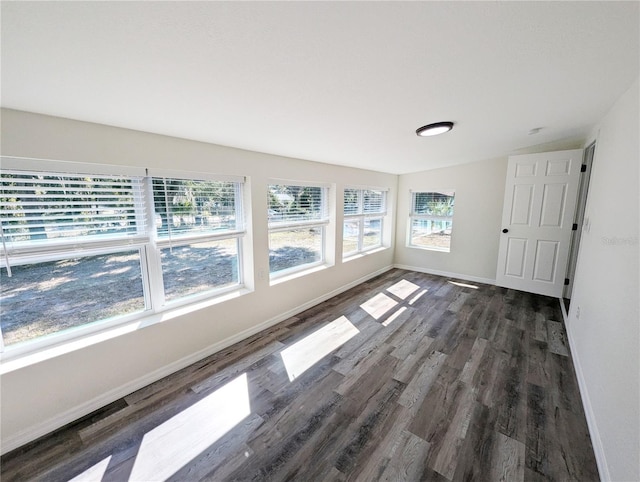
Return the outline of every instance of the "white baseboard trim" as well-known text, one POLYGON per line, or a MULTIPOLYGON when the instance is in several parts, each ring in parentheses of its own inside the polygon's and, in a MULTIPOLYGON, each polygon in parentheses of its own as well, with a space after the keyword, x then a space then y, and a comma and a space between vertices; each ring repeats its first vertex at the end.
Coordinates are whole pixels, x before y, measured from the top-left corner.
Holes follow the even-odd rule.
POLYGON ((496 281, 495 279, 483 278, 464 274, 448 272, 430 269, 421 267, 398 264, 394 264, 393 267, 396 268, 425 273, 439 276, 458 279, 491 285, 495 285, 496 281))
POLYGON ((611 477, 609 472, 604 449, 591 403, 586 383, 577 350, 568 319, 568 315, 562 298, 558 298, 561 308, 573 363, 581 396, 584 411, 593 447, 600 478, 603 481, 611 481, 611 477))
POLYGON ((45 421, 28 428, 12 436, 6 437, 1 441, 0 454, 4 454, 35 440, 95 411, 129 394, 161 379, 213 354, 262 331, 358 285, 392 269, 390 265, 342 286, 279 315, 189 355, 98 396, 45 421))

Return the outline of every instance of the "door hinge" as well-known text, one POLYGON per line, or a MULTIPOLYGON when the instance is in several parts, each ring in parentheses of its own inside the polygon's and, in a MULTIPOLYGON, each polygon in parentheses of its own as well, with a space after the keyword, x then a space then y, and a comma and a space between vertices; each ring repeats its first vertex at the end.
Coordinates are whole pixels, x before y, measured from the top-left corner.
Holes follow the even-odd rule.
POLYGON ((572 231, 576 231, 578 228, 578 224, 574 223, 572 226, 572 231))
POLYGON ((582 164, 581 167, 581 171, 582 173, 586 172, 587 168, 587 165, 586 164, 582 164))
POLYGON ((564 283, 565 286, 568 286, 570 282, 570 279, 569 278, 565 278, 564 283))

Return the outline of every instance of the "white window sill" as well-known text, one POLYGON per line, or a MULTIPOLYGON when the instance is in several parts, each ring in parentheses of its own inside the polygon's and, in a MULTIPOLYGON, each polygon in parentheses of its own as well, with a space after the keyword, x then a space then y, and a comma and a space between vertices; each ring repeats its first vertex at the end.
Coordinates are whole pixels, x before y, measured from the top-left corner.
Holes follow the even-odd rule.
POLYGON ((0 358, 0 375, 4 374, 60 356, 125 335, 150 326, 168 321, 188 314, 250 293, 249 289, 243 287, 218 296, 175 307, 168 308, 161 312, 152 313, 144 312, 132 320, 115 325, 109 324, 101 329, 96 326, 97 331, 70 339, 63 332, 60 340, 42 348, 29 349, 28 343, 19 347, 14 350, 10 347, 6 347, 0 358))
POLYGON ((272 286, 290 281, 298 278, 304 276, 317 272, 324 270, 330 267, 330 265, 325 263, 324 264, 316 265, 310 267, 306 269, 297 270, 293 272, 289 273, 285 273, 281 274, 276 277, 271 278, 270 282, 270 286, 272 286))
POLYGON ((348 262, 357 259, 362 258, 366 256, 378 253, 390 249, 385 246, 380 246, 366 251, 362 251, 348 254, 343 258, 343 262, 348 262))
POLYGON ((431 251, 447 253, 450 253, 450 249, 444 248, 433 247, 421 246, 411 245, 407 245, 407 248, 417 249, 431 251))

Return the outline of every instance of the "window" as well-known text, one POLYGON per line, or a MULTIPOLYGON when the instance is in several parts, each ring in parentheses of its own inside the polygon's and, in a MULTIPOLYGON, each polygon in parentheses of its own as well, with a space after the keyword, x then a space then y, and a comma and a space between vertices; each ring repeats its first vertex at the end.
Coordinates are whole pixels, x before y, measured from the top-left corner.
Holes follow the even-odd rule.
MULTIPOLYGON (((18 346, 24 342, 41 341, 54 334, 74 336, 86 333, 108 321, 118 323, 129 320, 144 312, 153 312, 193 295, 207 295, 241 285, 239 240, 244 232, 241 204, 241 180, 200 180, 148 177, 143 172, 121 175, 17 169, 3 169, 0 173, 0 282, 1 329, 3 346, 18 346)), ((3 158, 3 165, 19 164, 3 158)), ((97 165, 85 169, 100 170, 97 165)), ((39 168, 50 165, 41 161, 39 168)))
POLYGON ((362 252, 382 246, 383 220, 386 213, 386 191, 382 190, 349 188, 345 188, 344 193, 343 247, 343 258, 362 252))
POLYGON ((240 284, 239 239, 243 233, 243 224, 239 183, 228 181, 211 181, 153 177, 152 181, 156 234, 156 245, 160 252, 165 303, 187 296, 240 284))
POLYGON ((329 221, 329 214, 327 200, 328 189, 322 186, 314 185, 295 185, 273 184, 268 187, 269 259, 271 277, 275 277, 323 263, 324 257, 325 228, 329 221))
POLYGON ((451 240, 455 193, 451 191, 431 191, 427 192, 412 192, 412 207, 410 217, 410 223, 409 246, 438 250, 449 252, 451 240))

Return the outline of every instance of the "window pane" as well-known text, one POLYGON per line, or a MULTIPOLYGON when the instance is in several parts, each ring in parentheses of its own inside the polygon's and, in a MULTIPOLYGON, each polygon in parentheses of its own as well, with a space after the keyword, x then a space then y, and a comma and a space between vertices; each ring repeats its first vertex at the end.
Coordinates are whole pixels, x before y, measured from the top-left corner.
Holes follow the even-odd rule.
POLYGON ((450 191, 446 192, 417 192, 413 193, 413 214, 427 214, 437 216, 453 216, 454 200, 454 193, 450 191))
POLYGON ((238 258, 238 242, 236 238, 198 243, 162 249, 161 253, 165 295, 165 299, 169 301, 214 289, 237 285, 239 281, 238 258))
POLYGON ((2 331, 5 345, 10 345, 100 320, 145 310, 139 250, 130 251, 101 255, 66 259, 35 264, 12 267, 12 277, 7 277, 5 269, 1 271, 0 303, 2 331))
POLYGON ((450 247, 452 226, 452 222, 448 220, 413 219, 411 230, 411 245, 422 247, 433 248, 449 251, 450 247))
POLYGON ((153 193, 156 225, 158 236, 162 239, 195 233, 213 233, 239 230, 243 229, 242 222, 236 208, 236 193, 240 187, 234 182, 192 180, 184 179, 152 178, 153 193))
POLYGON ((327 220, 328 216, 325 200, 325 188, 313 186, 279 185, 270 185, 268 196, 268 209, 269 226, 274 226, 298 221, 322 221, 327 220))
POLYGON ((382 221, 379 217, 375 219, 365 219, 364 224, 363 249, 368 249, 376 247, 381 246, 382 242, 382 221))
POLYGON ((291 268, 322 261, 323 259, 322 251, 324 230, 322 227, 295 229, 273 232, 269 233, 269 240, 270 272, 272 273, 291 268))
POLYGON ((343 256, 359 251, 359 247, 358 242, 359 242, 360 220, 348 220, 343 223, 343 256))
POLYGON ((76 238, 102 236, 124 236, 135 235, 144 228, 144 212, 141 205, 142 178, 114 176, 93 176, 82 174, 45 173, 25 171, 3 171, 0 175, 0 217, 2 221, 4 238, 8 242, 36 242, 41 243, 58 238, 76 238))

